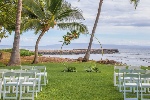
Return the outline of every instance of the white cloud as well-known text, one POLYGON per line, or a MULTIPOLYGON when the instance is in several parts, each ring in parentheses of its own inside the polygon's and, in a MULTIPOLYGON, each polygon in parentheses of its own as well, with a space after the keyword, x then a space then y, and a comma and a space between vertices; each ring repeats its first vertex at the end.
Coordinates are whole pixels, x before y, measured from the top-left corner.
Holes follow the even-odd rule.
MULTIPOLYGON (((100 16, 99 22, 97 27, 95 36, 97 37, 102 44, 115 44, 144 45, 150 45, 150 41, 146 38, 150 37, 150 33, 149 35, 150 29, 150 16, 149 18, 150 12, 150 0, 140 0, 140 1, 136 10, 134 8, 134 4, 130 4, 130 0, 104 0, 103 2, 101 15, 100 16), (125 36, 125 34, 128 34, 128 37, 125 36), (144 35, 142 37, 141 33, 142 34, 144 35), (102 38, 101 34, 102 35, 104 36, 102 38), (138 37, 141 36, 141 38, 138 37)), ((89 30, 89 33, 91 33, 93 27, 97 12, 98 8, 99 0, 80 0, 80 2, 77 1, 79 0, 67 0, 73 7, 77 7, 83 11, 83 16, 85 17, 85 21, 83 23, 88 26, 89 30)), ((54 32, 49 32, 52 34, 47 33, 43 36, 41 40, 39 45, 45 45, 58 44, 62 39, 62 35, 65 32, 61 31, 57 32, 53 31, 54 32), (58 34, 61 33, 63 33, 62 34, 58 34), (54 35, 57 34, 59 35, 54 35)), ((35 42, 38 36, 39 35, 35 36, 33 33, 29 33, 34 35, 31 35, 27 34, 21 35, 21 45, 35 45, 35 42)), ((90 38, 90 36, 82 36, 77 40, 71 41, 74 43, 88 43, 90 38)), ((14 43, 13 42, 13 35, 7 39, 2 40, 1 44, 5 44, 5 45, 14 43)), ((97 40, 94 39, 94 43, 98 43, 97 40)), ((53 28, 56 29, 57 31, 57 28, 53 28)))
MULTIPOLYGON (((150 6, 147 4, 150 4, 150 0, 141 0, 136 10, 134 8, 134 4, 130 4, 130 1, 128 0, 105 0, 103 1, 102 10, 99 23, 100 26, 107 25, 107 26, 109 25, 114 26, 112 25, 130 26, 150 26, 150 22, 147 20, 150 20, 149 16, 146 16, 149 14, 150 16, 150 10, 149 12, 150 6)), ((93 26, 97 12, 98 5, 99 1, 97 0, 86 0, 86 3, 85 0, 80 0, 82 1, 78 2, 75 0, 68 0, 73 6, 77 6, 83 10, 83 14, 86 20, 87 20, 85 24, 86 24, 90 27, 93 26)), ((91 27, 90 29, 92 29, 91 27)))

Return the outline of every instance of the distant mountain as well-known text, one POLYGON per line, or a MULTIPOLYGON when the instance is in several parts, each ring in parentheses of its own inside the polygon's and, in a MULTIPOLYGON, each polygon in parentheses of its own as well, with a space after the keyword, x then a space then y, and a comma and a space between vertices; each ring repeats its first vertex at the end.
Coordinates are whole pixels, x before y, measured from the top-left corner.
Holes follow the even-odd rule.
MULTIPOLYGON (((122 49, 135 48, 133 49, 140 48, 150 48, 150 46, 145 46, 131 45, 122 45, 108 44, 101 44, 103 45, 97 44, 92 44, 92 48, 96 48, 94 49, 98 48, 96 49, 101 48, 102 45, 102 48, 115 49, 122 49)), ((84 49, 88 47, 88 43, 72 43, 68 45, 64 45, 63 48, 75 48, 76 49, 81 48, 79 49, 84 49)), ((61 47, 61 44, 56 44, 54 45, 48 45, 48 47, 61 47)))
MULTIPOLYGON (((121 45, 107 44, 102 44, 102 48, 107 49, 133 49, 131 48, 136 49, 140 49, 138 48, 145 49, 150 49, 150 46, 145 46, 131 45, 121 45)), ((62 48, 65 49, 84 49, 88 48, 88 43, 72 43, 68 45, 64 45, 62 48)), ((61 48, 62 44, 54 44, 56 45, 52 45, 40 46, 39 47, 40 50, 44 50, 57 49, 61 49, 61 48)), ((20 46, 21 50, 22 49, 34 50, 34 46, 20 46)), ((0 45, 0 49, 5 49, 12 48, 12 46, 10 45, 0 45)), ((93 44, 92 47, 94 49, 101 49, 101 45, 99 44, 93 44)))

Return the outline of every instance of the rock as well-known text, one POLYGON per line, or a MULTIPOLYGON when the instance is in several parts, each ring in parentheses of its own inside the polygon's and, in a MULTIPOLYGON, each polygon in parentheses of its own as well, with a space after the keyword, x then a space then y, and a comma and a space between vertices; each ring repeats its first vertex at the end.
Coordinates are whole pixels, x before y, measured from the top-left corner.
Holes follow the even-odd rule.
POLYGON ((82 62, 83 58, 81 57, 80 57, 76 60, 82 62))
MULTIPOLYGON (((44 54, 57 55, 70 55, 75 54, 76 55, 81 54, 85 54, 87 50, 88 49, 74 49, 72 50, 39 50, 38 53, 40 54, 44 54)), ((104 50, 100 49, 91 49, 90 55, 91 54, 102 54, 102 50, 104 54, 108 54, 119 53, 118 49, 102 49, 104 50)))
POLYGON ((106 64, 119 65, 123 65, 122 62, 118 62, 113 60, 111 60, 105 59, 107 60, 101 60, 96 62, 102 64, 106 64))

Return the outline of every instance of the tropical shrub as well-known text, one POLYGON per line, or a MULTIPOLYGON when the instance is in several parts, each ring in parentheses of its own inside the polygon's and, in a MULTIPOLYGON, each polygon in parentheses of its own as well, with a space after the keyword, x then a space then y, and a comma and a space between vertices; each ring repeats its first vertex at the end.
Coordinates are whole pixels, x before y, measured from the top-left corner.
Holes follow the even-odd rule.
MULTIPOLYGON (((20 49, 20 56, 29 56, 34 55, 34 52, 24 49, 20 49)), ((11 53, 12 51, 12 49, 1 49, 0 51, 8 52, 11 53)))
POLYGON ((20 49, 20 56, 29 56, 34 55, 34 52, 28 50, 22 49, 20 49))
POLYGON ((76 68, 74 67, 67 67, 61 72, 77 72, 76 68))
POLYGON ((98 68, 98 66, 97 68, 95 64, 94 66, 91 66, 85 69, 86 72, 100 72, 98 68))

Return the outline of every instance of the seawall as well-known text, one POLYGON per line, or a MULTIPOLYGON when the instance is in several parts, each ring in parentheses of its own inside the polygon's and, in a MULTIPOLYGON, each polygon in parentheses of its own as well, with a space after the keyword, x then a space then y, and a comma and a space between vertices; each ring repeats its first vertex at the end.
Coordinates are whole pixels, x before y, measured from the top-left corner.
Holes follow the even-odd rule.
MULTIPOLYGON (((44 55, 72 55, 85 54, 87 49, 74 49, 72 50, 39 50, 38 53, 44 55)), ((119 53, 119 50, 117 49, 91 49, 90 55, 91 54, 102 54, 103 51, 103 54, 108 54, 119 53)))

